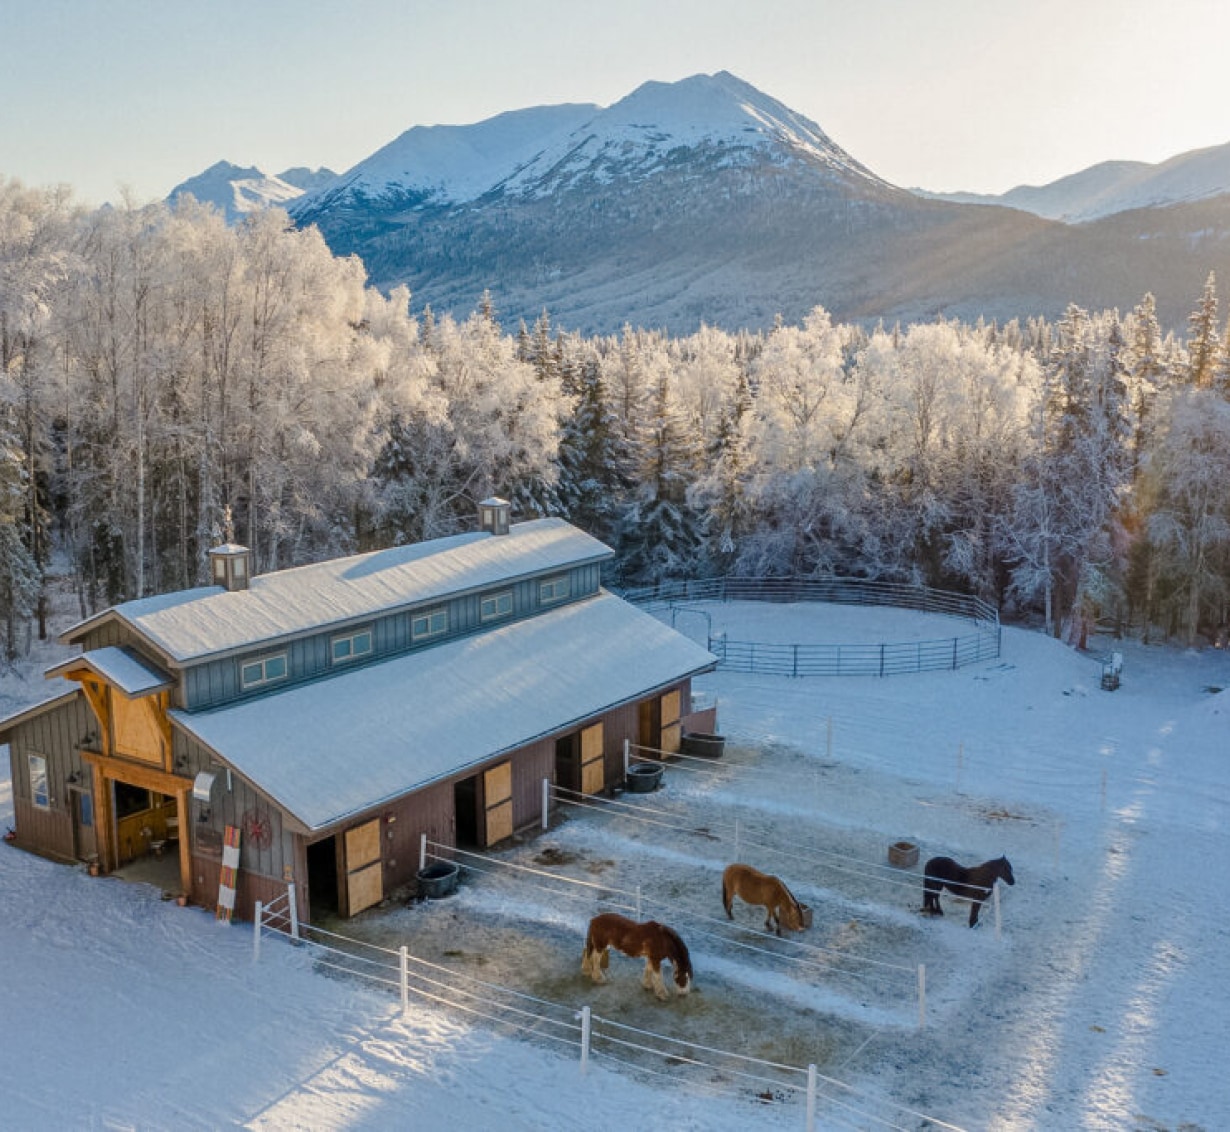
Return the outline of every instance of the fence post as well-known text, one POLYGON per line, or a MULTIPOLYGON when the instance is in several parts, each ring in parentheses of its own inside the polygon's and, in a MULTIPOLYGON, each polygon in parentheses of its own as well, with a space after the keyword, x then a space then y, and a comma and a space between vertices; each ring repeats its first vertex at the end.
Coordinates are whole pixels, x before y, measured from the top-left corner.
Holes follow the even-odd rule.
POLYGON ((734 843, 734 859, 738 861, 740 854, 740 822, 736 816, 735 822, 734 843))
POLYGON ((958 666, 958 637, 953 637, 952 669, 955 670, 958 666))
POLYGON ((798 652, 799 646, 796 644, 792 646, 792 677, 798 677, 798 652))
POLYGON ((879 676, 883 678, 884 672, 884 654, 885 647, 882 642, 879 647, 879 676))
POLYGON ((816 1111, 816 1098, 817 1068, 815 1064, 810 1063, 808 1069, 806 1128, 807 1132, 814 1132, 816 1111))
POLYGON ((623 756, 624 776, 626 781, 630 764, 630 741, 626 736, 623 742, 623 756))
POLYGON ((919 963, 918 969, 919 1022, 918 1025, 920 1030, 925 1028, 926 1000, 926 989, 925 964, 919 963))
POLYGON ((963 742, 960 742, 958 749, 956 763, 956 784, 955 793, 959 795, 961 792, 961 780, 963 765, 963 742))
POLYGON ((993 896, 995 927, 995 934, 997 940, 1002 938, 999 885, 993 882, 993 896))
POLYGON ((636 917, 639 922, 642 916, 642 888, 640 884, 638 884, 636 890, 636 917))
POLYGON ((289 882, 287 891, 288 907, 291 932, 291 938, 295 941, 300 941, 300 930, 297 905, 296 886, 294 882, 289 882))
POLYGON ((260 957, 261 935, 261 929, 263 914, 263 904, 258 899, 255 903, 254 913, 253 962, 258 962, 260 957))
POLYGON ((590 1006, 585 1006, 580 1013, 581 1024, 581 1057, 580 1066, 582 1074, 587 1072, 591 1037, 591 1010, 590 1006))
POLYGON ((403 1016, 407 1015, 409 998, 408 993, 408 945, 402 945, 399 949, 399 978, 402 1012, 403 1016))
POLYGON ((420 853, 419 866, 420 870, 425 869, 427 862, 427 835, 425 832, 420 835, 420 853))
POLYGON ((827 719, 826 758, 831 761, 833 754, 833 719, 831 714, 827 719))
POLYGON ((549 797, 550 787, 550 779, 545 776, 542 780, 542 800, 541 827, 544 832, 548 829, 549 797))

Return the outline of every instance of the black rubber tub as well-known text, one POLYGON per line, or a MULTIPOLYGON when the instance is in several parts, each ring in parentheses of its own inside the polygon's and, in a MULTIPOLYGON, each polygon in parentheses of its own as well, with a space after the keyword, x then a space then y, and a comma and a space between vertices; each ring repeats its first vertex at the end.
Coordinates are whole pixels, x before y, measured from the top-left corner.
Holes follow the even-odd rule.
POLYGON ((626 790, 631 793, 644 793, 651 792, 657 788, 661 780, 664 768, 659 764, 647 763, 632 763, 628 768, 626 776, 626 790))
POLYGON ((713 758, 721 757, 724 753, 725 737, 717 734, 703 733, 689 733, 682 736, 680 742, 680 753, 689 756, 713 758))
POLYGON ((416 875, 420 896, 436 899, 445 897, 455 892, 458 883, 459 867, 455 862, 438 861, 434 862, 419 870, 416 875))

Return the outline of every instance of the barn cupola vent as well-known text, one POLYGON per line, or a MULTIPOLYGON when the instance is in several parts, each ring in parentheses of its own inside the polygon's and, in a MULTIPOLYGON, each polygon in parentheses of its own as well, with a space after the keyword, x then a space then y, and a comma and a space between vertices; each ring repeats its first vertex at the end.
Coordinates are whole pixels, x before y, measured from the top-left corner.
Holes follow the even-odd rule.
POLYGON ((224 543, 209 550, 211 584, 221 586, 229 592, 248 589, 250 573, 250 549, 235 543, 230 508, 226 507, 224 525, 224 543))
POLYGON ((496 535, 505 535, 509 534, 511 503, 501 498, 492 496, 478 503, 479 513, 479 525, 481 530, 496 535))

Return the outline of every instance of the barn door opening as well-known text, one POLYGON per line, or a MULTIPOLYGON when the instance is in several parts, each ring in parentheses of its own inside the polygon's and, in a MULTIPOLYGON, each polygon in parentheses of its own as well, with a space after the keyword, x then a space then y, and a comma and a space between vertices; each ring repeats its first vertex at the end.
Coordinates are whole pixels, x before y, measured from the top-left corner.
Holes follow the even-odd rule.
POLYGON ((483 847, 479 840, 479 780, 476 775, 459 781, 454 785, 454 823, 455 843, 459 848, 478 849, 483 847))
POLYGON ((555 746, 555 780, 558 786, 570 791, 579 791, 581 787, 579 744, 579 737, 575 733, 557 738, 555 746))
POLYGON ((336 837, 330 836, 307 846, 308 887, 310 908, 309 918, 313 923, 340 912, 338 878, 340 865, 336 837))
POLYGON ((378 818, 345 832, 344 844, 346 886, 346 902, 345 915, 349 917, 380 902, 383 898, 382 853, 380 822, 378 818))
POLYGON ((485 846, 489 847, 511 836, 513 829, 512 762, 505 762, 489 769, 483 774, 485 831, 485 846))

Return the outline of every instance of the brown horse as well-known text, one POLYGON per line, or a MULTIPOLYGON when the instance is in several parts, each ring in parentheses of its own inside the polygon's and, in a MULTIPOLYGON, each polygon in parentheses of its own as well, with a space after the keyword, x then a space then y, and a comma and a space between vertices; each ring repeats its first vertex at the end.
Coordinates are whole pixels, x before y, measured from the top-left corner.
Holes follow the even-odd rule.
POLYGON ((646 962, 641 984, 647 989, 652 989, 659 999, 665 1000, 669 995, 662 979, 661 965, 664 960, 672 964, 674 981, 681 996, 691 990, 692 966, 687 946, 673 929, 655 921, 637 922, 616 913, 602 913, 590 920, 581 966, 582 972, 591 976, 595 983, 607 982, 604 971, 609 965, 609 951, 612 947, 633 958, 645 958, 646 962))
POLYGON ((1005 855, 970 868, 963 867, 950 857, 935 857, 927 861, 924 870, 924 914, 943 915, 938 896, 945 887, 956 896, 970 901, 969 927, 976 927, 983 902, 989 897, 997 879, 1001 879, 1008 885, 1015 885, 1012 868, 1005 855))
POLYGON ((747 903, 764 906, 766 912, 765 931, 773 928, 780 937, 783 923, 792 931, 801 931, 804 927, 804 915, 801 905, 782 881, 775 876, 765 874, 748 865, 735 863, 727 866, 723 873, 722 890, 723 905, 729 918, 733 919, 732 900, 736 894, 747 903))

